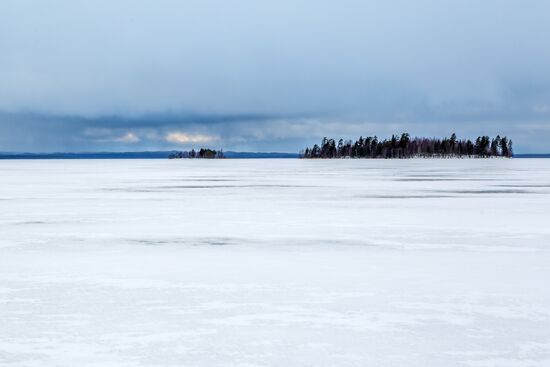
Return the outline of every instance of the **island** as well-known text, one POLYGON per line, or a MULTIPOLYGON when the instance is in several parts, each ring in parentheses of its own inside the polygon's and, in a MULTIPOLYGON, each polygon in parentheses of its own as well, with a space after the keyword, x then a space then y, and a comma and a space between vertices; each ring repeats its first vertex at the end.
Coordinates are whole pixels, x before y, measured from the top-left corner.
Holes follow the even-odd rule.
POLYGON ((323 138, 320 145, 316 144, 312 147, 308 147, 300 152, 300 157, 308 159, 355 158, 387 159, 396 158, 480 158, 503 157, 509 158, 513 157, 512 140, 498 135, 494 138, 487 136, 479 136, 475 141, 462 139, 458 139, 454 132, 450 138, 433 138, 417 137, 411 138, 407 132, 400 135, 394 135, 389 139, 380 140, 376 136, 363 138, 362 136, 355 141, 339 139, 338 142, 330 138, 323 138))

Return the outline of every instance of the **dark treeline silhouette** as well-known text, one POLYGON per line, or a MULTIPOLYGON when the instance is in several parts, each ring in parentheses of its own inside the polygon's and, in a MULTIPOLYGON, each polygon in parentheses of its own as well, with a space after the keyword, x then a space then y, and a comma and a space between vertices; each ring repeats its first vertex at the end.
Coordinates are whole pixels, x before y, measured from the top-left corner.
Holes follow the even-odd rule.
POLYGON ((201 148, 200 150, 196 151, 193 149, 190 151, 184 151, 174 152, 169 155, 169 159, 190 158, 200 158, 207 159, 224 158, 223 150, 218 150, 218 151, 210 149, 201 148))
POLYGON ((316 145, 299 153, 302 158, 401 158, 426 157, 474 157, 478 158, 495 157, 513 157, 512 141, 504 137, 498 136, 492 139, 487 136, 480 136, 473 142, 469 140, 459 140, 454 133, 448 138, 411 138, 407 132, 400 135, 392 135, 391 139, 379 140, 376 136, 365 138, 361 137, 355 142, 341 139, 337 142, 333 139, 323 138, 321 145, 316 145))

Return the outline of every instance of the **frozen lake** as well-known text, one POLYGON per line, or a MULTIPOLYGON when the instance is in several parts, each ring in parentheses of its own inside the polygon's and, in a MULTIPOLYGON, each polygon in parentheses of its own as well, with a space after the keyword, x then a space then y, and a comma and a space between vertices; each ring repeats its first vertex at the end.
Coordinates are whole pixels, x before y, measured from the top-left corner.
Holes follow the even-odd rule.
POLYGON ((449 160, 350 160, 328 161, 296 160, 152 160, 0 161, 0 366, 405 366, 409 367, 488 366, 550 366, 550 159, 449 160))

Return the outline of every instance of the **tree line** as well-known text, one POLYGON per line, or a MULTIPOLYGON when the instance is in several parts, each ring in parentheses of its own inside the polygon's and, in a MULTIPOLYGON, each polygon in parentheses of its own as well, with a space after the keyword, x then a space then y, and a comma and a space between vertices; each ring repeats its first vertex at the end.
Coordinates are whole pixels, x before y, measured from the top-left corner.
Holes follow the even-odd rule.
POLYGON ((172 152, 169 156, 170 159, 195 158, 209 159, 224 158, 223 150, 216 150, 201 148, 200 150, 196 151, 193 149, 189 151, 182 151, 172 152))
POLYGON ((411 138, 407 132, 399 135, 392 135, 391 139, 379 140, 376 136, 363 138, 362 136, 354 142, 341 139, 337 142, 333 139, 324 137, 320 145, 316 144, 300 152, 301 158, 389 158, 440 157, 444 158, 453 157, 468 157, 477 158, 500 157, 513 157, 512 140, 498 135, 494 138, 487 136, 480 136, 474 141, 462 139, 457 139, 456 134, 452 134, 450 138, 427 138, 419 137, 411 138))

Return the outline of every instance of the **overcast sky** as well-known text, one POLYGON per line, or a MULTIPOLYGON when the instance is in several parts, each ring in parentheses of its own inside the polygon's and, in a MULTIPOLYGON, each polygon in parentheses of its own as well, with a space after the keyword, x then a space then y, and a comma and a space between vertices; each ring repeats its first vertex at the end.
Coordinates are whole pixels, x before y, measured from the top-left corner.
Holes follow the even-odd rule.
POLYGON ((207 146, 229 150, 296 151, 324 136, 354 138, 360 135, 377 135, 381 137, 406 131, 413 135, 475 137, 480 134, 511 136, 517 152, 550 152, 550 92, 549 1, 389 0, 380 1, 322 0, 225 0, 147 1, 5 0, 0 2, 0 151, 120 151, 172 149, 207 146))

